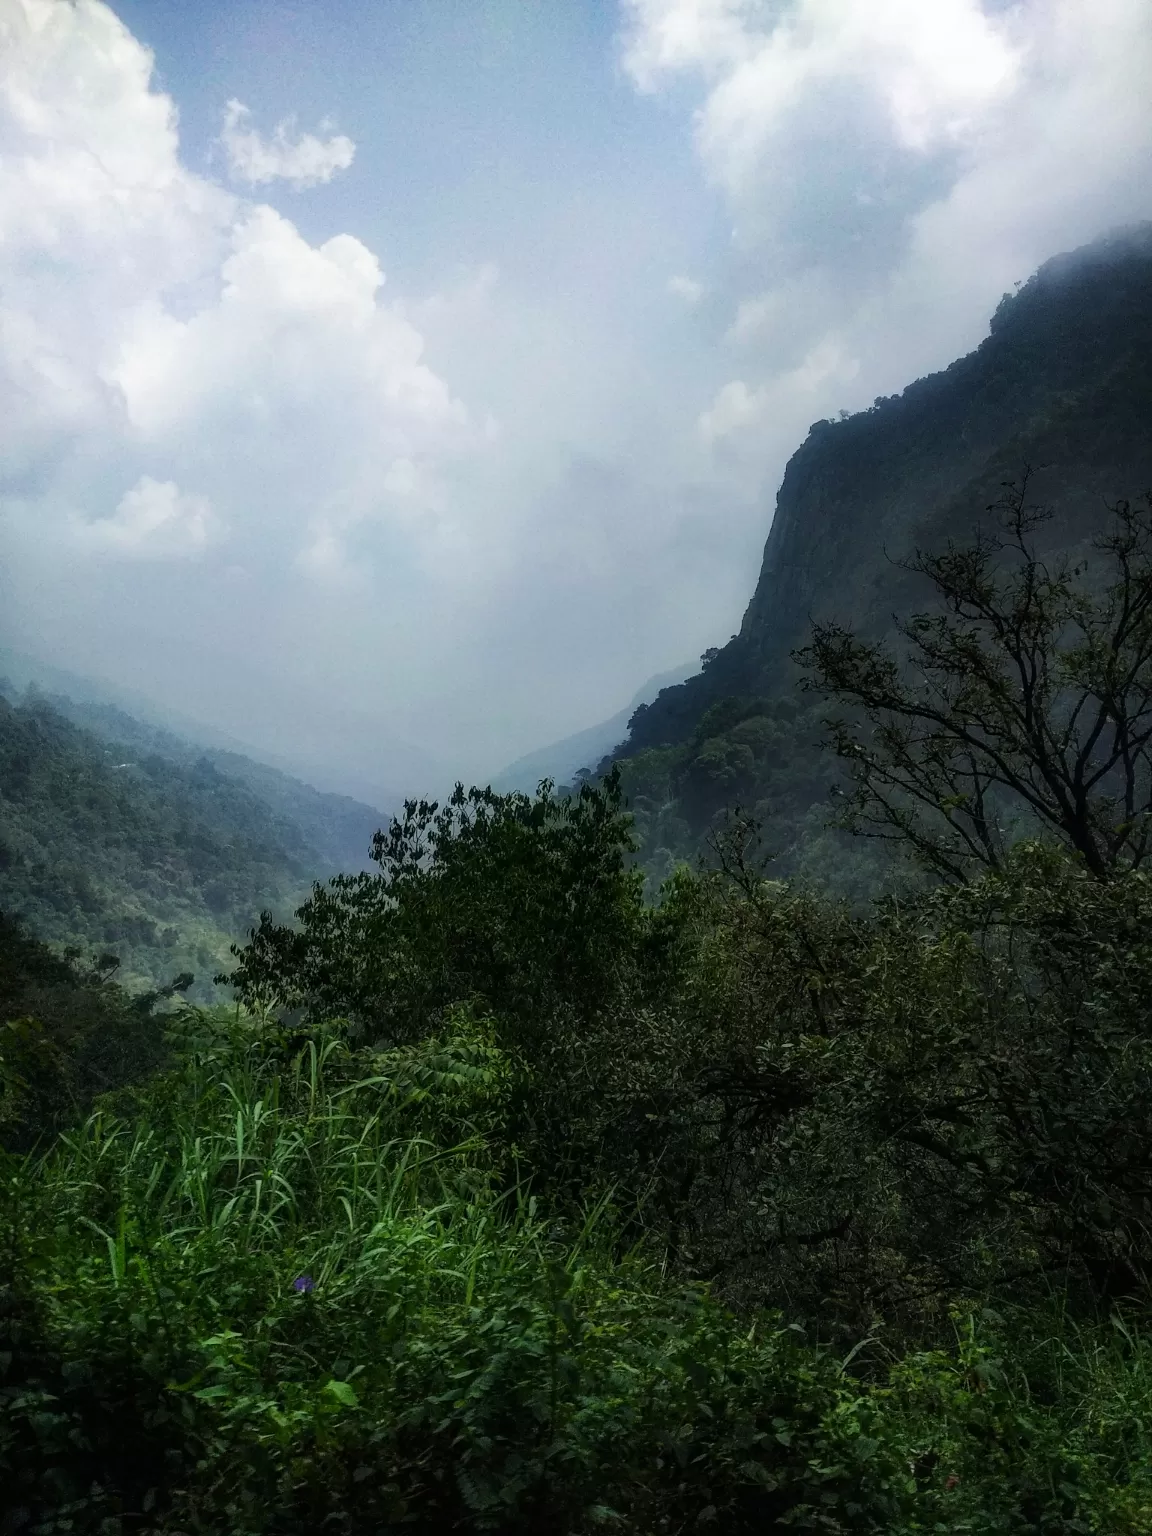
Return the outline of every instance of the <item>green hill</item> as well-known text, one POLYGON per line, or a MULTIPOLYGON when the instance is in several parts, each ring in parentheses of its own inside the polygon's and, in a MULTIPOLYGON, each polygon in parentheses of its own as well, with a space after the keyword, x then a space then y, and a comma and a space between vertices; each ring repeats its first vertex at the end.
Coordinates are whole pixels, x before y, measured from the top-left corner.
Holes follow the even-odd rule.
POLYGON ((9 691, 0 701, 0 910, 20 916, 34 935, 50 943, 118 956, 122 980, 163 985, 179 972, 194 972, 194 996, 211 996, 213 976, 227 960, 230 942, 243 936, 265 908, 286 917, 305 897, 314 881, 341 867, 364 863, 372 834, 385 818, 345 797, 328 796, 237 754, 199 749, 113 709, 9 691))
POLYGON ((278 769, 231 749, 195 743, 162 727, 142 720, 111 704, 78 700, 51 692, 46 701, 75 724, 136 756, 157 756, 186 769, 206 761, 224 777, 249 789, 273 814, 291 823, 302 835, 327 872, 368 867, 371 839, 389 817, 385 812, 348 796, 321 791, 278 769))

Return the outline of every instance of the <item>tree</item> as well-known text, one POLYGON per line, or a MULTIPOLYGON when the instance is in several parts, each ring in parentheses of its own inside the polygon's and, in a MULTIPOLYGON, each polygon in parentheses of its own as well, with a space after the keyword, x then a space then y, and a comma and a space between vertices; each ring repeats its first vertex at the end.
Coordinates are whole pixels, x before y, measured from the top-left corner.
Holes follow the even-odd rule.
POLYGON ((527 1037, 546 1034, 559 1014, 592 1016, 626 989, 643 923, 642 877, 627 865, 632 842, 616 769, 599 787, 585 782, 573 796, 557 796, 546 779, 536 797, 458 786, 446 804, 410 801, 386 832, 377 833, 371 854, 380 872, 338 876, 315 890, 298 913, 298 926, 279 925, 266 913, 245 947, 234 949, 240 964, 229 979, 245 1002, 302 1008, 312 1019, 346 1015, 373 1041, 419 1040, 432 1028, 439 1011, 457 1002, 477 1001, 499 1014, 523 1046, 527 1037))
POLYGON ((816 625, 811 644, 795 656, 808 671, 805 686, 851 707, 851 715, 828 720, 835 751, 848 766, 855 788, 843 819, 852 829, 909 844, 930 871, 950 882, 963 882, 981 869, 1002 869, 1008 844, 1023 831, 1056 836, 1098 880, 1145 863, 1152 845, 1152 495, 1139 506, 1123 500, 1111 507, 1112 525, 1093 545, 1108 561, 1105 581, 1094 585, 1088 563, 1041 559, 1031 535, 1052 514, 1029 503, 1027 471, 988 511, 998 514, 999 530, 935 554, 918 551, 902 566, 930 580, 941 600, 941 609, 897 622, 900 654, 834 623, 816 625))

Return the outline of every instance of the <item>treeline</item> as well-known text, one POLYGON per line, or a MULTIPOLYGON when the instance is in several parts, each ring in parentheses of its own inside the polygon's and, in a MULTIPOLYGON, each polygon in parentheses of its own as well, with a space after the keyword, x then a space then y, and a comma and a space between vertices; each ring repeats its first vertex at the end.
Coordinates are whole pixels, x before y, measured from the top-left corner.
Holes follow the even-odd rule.
POLYGON ((845 821, 895 839, 922 871, 916 895, 849 904, 763 875, 754 822, 733 816, 710 871, 679 870, 646 902, 619 774, 568 797, 457 790, 445 806, 413 801, 374 843, 376 869, 318 886, 290 926, 268 914, 235 959, 235 1010, 171 1009, 161 1020, 170 1062, 146 1084, 108 1099, 58 1144, 7 1162, 1 1462, 19 1530, 288 1533, 316 1530, 677 1533, 701 1531, 1146 1533, 1152 1526, 1152 1208, 1152 892, 1146 871, 1152 816, 1152 510, 1121 505, 1101 551, 1113 570, 1103 589, 1035 557, 1022 493, 992 541, 923 560, 944 601, 889 651, 829 626, 814 634, 808 672, 845 768, 845 821))

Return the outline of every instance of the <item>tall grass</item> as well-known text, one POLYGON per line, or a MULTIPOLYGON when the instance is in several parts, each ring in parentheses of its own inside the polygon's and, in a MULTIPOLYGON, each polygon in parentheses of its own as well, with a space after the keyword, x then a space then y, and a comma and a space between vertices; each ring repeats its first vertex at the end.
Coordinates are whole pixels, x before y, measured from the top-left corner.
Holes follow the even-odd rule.
POLYGON ((1152 1348, 1135 1325, 1022 1327, 975 1308, 957 1313, 955 1347, 896 1360, 880 1373, 837 1359, 774 1316, 736 1321, 698 1288, 669 1284, 656 1254, 622 1249, 609 1196, 562 1214, 542 1208, 528 1192, 502 1128, 515 1073, 485 1024, 460 1011, 424 1046, 387 1053, 354 1052, 338 1028, 299 1042, 242 1015, 187 1015, 182 1066, 139 1096, 107 1105, 45 1158, 5 1165, 6 1324, 11 1344, 0 1413, 0 1455, 10 1512, 0 1530, 227 1533, 362 1531, 750 1532, 779 1528, 873 1532, 1016 1531, 1140 1533, 1152 1531, 1152 1348))

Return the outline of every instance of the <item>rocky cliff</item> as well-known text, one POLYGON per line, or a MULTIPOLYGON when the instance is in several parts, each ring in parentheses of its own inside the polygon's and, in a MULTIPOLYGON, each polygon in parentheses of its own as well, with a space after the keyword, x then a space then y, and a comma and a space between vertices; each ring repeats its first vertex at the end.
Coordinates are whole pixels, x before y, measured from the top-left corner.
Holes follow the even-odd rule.
POLYGON ((1066 548, 1084 546, 1105 518, 1107 502, 1152 488, 1152 225, 1142 225, 1052 259, 995 311, 987 338, 976 351, 856 416, 816 423, 786 468, 758 582, 738 634, 699 676, 668 690, 635 716, 625 754, 690 740, 708 709, 729 696, 776 695, 792 688, 791 650, 804 642, 812 619, 836 617, 870 631, 883 630, 892 615, 922 597, 894 561, 914 549, 968 536, 1002 486, 1031 465, 1035 494, 1056 512, 1044 533, 1049 543, 1066 548))

